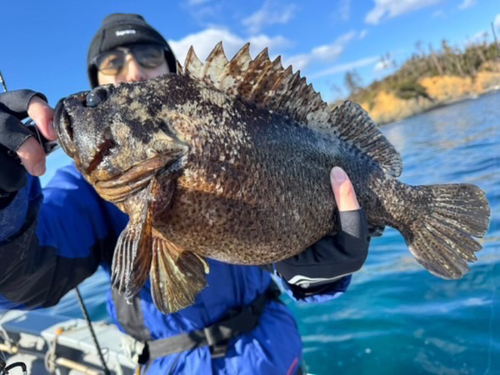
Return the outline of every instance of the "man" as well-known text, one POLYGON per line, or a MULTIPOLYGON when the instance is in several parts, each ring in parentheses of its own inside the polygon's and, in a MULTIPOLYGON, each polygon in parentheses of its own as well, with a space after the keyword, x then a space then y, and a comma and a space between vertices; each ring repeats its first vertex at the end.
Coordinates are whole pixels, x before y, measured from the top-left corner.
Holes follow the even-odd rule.
MULTIPOLYGON (((151 374, 177 373, 192 374, 292 374, 298 372, 301 359, 301 341, 295 322, 289 310, 275 298, 269 273, 263 267, 282 277, 284 287, 295 299, 307 301, 327 300, 345 292, 350 280, 350 274, 358 270, 365 261, 368 247, 366 220, 359 206, 350 181, 340 168, 333 168, 331 173, 333 190, 339 207, 342 230, 336 237, 328 236, 295 257, 264 267, 239 266, 208 260, 211 271, 207 276, 208 286, 197 296, 195 304, 174 314, 164 315, 153 305, 148 282, 129 305, 115 290, 111 290, 108 306, 111 317, 121 329, 137 339, 149 343, 141 359, 151 374), (230 328, 222 335, 220 325, 230 328), (206 341, 193 338, 202 335, 206 341)), ((40 146, 18 120, 29 115, 46 138, 53 141, 56 137, 52 124, 54 114, 42 94, 27 90, 0 94, 0 257, 4 270, 0 278, 0 308, 30 308, 52 306, 66 293, 95 272, 100 264, 109 274, 114 245, 128 218, 113 205, 101 199, 73 165, 59 170, 42 194, 37 177, 45 172, 45 157, 40 146), (24 169, 12 155, 18 154, 24 169)), ((145 80, 175 71, 175 57, 166 40, 139 15, 114 14, 107 17, 93 39, 88 54, 88 73, 91 86, 145 80)))

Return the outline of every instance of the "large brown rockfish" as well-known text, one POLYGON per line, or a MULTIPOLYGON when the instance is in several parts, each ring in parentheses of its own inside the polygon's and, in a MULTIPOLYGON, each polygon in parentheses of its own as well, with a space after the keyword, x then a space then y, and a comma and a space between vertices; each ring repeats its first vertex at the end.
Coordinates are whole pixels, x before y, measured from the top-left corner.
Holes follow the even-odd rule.
POLYGON ((178 74, 168 74, 153 80, 105 86, 64 98, 56 108, 56 128, 63 148, 101 197, 114 203, 130 217, 129 224, 119 237, 112 264, 113 282, 127 297, 134 296, 150 276, 154 303, 164 313, 174 312, 192 304, 196 295, 206 285, 205 273, 209 272, 205 257, 236 264, 265 264, 293 256, 338 228, 334 199, 329 182, 329 171, 334 165, 343 168, 352 180, 360 204, 365 208, 369 225, 374 228, 393 227, 400 231, 416 259, 433 274, 446 279, 460 279, 468 270, 467 262, 476 261, 475 253, 482 246, 471 237, 482 237, 488 229, 490 210, 484 193, 475 186, 466 184, 419 186, 409 186, 395 179, 403 172, 400 156, 361 107, 349 101, 332 110, 299 74, 283 68, 279 58, 271 63, 266 49, 252 61, 247 44, 228 62, 219 43, 203 65, 191 49, 183 68, 178 65, 178 74))

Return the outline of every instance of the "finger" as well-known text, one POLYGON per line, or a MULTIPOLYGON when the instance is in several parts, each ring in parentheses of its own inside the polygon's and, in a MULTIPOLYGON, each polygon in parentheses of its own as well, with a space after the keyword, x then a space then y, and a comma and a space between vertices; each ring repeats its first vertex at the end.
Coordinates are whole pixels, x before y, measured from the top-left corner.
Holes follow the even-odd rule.
POLYGON ((337 206, 339 211, 347 211, 356 210, 360 208, 353 186, 349 178, 345 172, 339 167, 333 167, 330 174, 331 183, 337 206))
POLYGON ((34 176, 40 176, 44 174, 46 169, 45 162, 45 154, 41 146, 33 137, 30 137, 18 148, 17 153, 21 160, 21 162, 29 173, 34 176))
POLYGON ((53 124, 54 118, 54 111, 43 99, 38 96, 33 96, 29 103, 28 108, 28 114, 35 123, 42 134, 47 140, 53 141, 57 139, 53 124))

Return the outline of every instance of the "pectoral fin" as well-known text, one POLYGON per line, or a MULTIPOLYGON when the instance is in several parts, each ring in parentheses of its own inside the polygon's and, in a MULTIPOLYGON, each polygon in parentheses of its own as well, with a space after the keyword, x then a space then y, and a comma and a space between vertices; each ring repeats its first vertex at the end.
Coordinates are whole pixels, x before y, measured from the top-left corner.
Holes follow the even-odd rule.
POLYGON ((152 246, 153 250, 152 263, 150 276, 151 278, 151 287, 153 300, 158 309, 165 314, 170 314, 192 305, 198 293, 207 285, 205 276, 209 271, 209 267, 205 259, 192 252, 185 250, 165 239, 163 235, 153 229, 152 246))
POLYGON ((153 211, 152 204, 157 187, 157 183, 154 178, 147 188, 138 193, 122 204, 122 208, 129 214, 130 221, 119 237, 115 249, 112 265, 112 285, 117 288, 119 293, 124 294, 127 299, 131 298, 142 288, 148 277, 151 266, 152 256, 151 246, 152 242, 152 223, 153 211))

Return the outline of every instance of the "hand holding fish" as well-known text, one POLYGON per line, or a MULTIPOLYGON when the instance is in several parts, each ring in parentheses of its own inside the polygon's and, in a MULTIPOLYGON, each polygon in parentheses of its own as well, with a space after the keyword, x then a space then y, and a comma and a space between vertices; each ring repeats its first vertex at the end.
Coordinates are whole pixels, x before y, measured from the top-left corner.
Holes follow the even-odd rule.
POLYGON ((35 176, 42 175, 45 171, 45 154, 39 143, 33 137, 33 133, 20 121, 31 116, 42 134, 48 139, 53 141, 56 137, 53 125, 54 110, 48 106, 43 95, 30 90, 18 90, 4 93, 0 95, 0 163, 1 167, 0 172, 0 196, 4 202, 9 201, 16 191, 20 190, 26 183, 26 171, 35 176), (21 161, 13 157, 17 153, 21 161))
POLYGON ((338 216, 340 227, 336 234, 324 237, 299 254, 265 267, 269 271, 276 271, 280 277, 286 281, 289 289, 293 292, 294 298, 306 300, 312 298, 316 301, 323 301, 333 297, 338 289, 337 283, 343 283, 346 276, 359 271, 367 259, 370 238, 365 211, 359 205, 353 185, 351 181, 343 169, 335 166, 330 172, 330 181, 338 211, 338 216), (318 294, 321 297, 313 297, 318 294))
MULTIPOLYGON (((20 90, 3 93, 0 100, 0 143, 4 148, 3 154, 8 153, 7 149, 12 152, 16 152, 20 159, 22 164, 31 175, 38 176, 42 175, 45 171, 45 154, 42 148, 32 135, 33 135, 21 121, 28 116, 32 118, 38 128, 45 138, 53 141, 57 138, 53 126, 54 111, 47 103, 42 95, 30 90, 20 90)), ((6 157, 3 155, 2 160, 6 157)))

